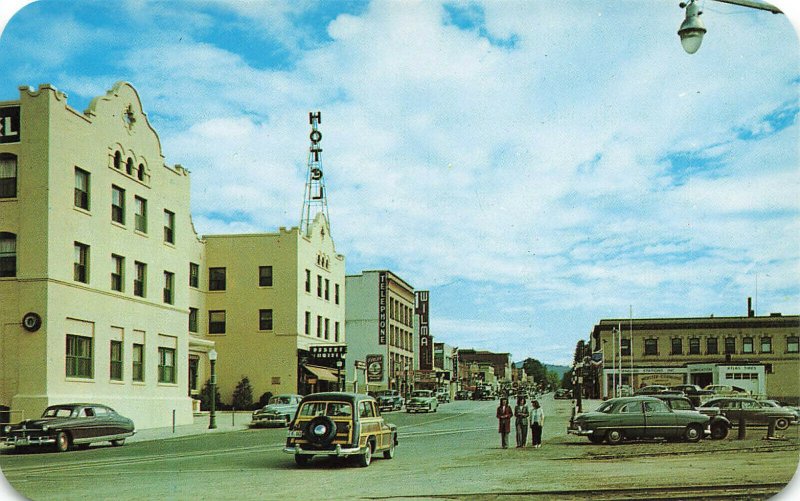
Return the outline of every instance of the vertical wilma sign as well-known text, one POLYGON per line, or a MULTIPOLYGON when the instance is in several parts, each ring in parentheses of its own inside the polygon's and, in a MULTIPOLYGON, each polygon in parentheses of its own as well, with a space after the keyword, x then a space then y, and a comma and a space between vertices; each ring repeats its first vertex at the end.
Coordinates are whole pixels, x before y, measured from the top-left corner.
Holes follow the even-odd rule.
POLYGON ((416 312, 418 316, 419 334, 419 370, 433 370, 433 343, 429 331, 429 291, 418 291, 415 293, 416 299, 416 312))
POLYGON ((379 307, 378 316, 379 338, 379 345, 386 345, 386 328, 387 324, 386 311, 387 281, 387 277, 386 272, 379 272, 379 307))

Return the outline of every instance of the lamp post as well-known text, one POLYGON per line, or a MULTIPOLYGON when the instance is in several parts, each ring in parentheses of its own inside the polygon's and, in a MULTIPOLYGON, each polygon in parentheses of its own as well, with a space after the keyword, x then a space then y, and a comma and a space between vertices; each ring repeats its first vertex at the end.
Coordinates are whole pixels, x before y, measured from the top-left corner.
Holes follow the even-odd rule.
MULTIPOLYGON (((707 31, 700 17, 703 13, 700 9, 695 0, 688 0, 679 4, 681 8, 686 8, 685 18, 678 31, 682 46, 688 54, 694 54, 700 47, 704 35, 707 31)), ((716 1, 755 9, 768 11, 774 14, 780 14, 783 12, 779 8, 766 2, 758 2, 751 0, 714 0, 716 1)))
POLYGON ((216 350, 212 348, 208 353, 208 357, 210 362, 210 387, 211 393, 210 412, 209 429, 216 429, 216 417, 215 413, 216 403, 216 375, 215 366, 217 358, 217 354, 216 350))

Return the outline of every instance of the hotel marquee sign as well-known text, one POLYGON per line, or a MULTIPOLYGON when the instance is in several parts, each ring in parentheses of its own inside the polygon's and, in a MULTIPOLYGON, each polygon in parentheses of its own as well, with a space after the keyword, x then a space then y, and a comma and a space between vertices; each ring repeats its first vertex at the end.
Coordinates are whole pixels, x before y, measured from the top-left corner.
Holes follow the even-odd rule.
POLYGON ((5 143, 14 143, 20 141, 20 106, 14 106, 12 107, 0 107, 0 144, 5 143))

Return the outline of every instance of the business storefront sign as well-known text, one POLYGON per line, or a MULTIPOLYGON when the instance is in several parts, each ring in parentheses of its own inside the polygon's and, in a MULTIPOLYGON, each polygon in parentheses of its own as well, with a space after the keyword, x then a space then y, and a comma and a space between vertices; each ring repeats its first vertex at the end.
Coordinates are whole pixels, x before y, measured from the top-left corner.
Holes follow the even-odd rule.
POLYGON ((367 382, 382 382, 384 378, 384 357, 380 354, 372 354, 366 356, 367 376, 367 382))
POLYGON ((310 352, 313 357, 317 359, 330 359, 341 360, 345 358, 347 350, 347 345, 316 345, 310 347, 310 352))
POLYGON ((12 106, 10 107, 0 107, 0 143, 14 143, 20 141, 20 106, 12 106))
POLYGON ((433 369, 434 350, 433 339, 430 335, 429 326, 429 291, 418 291, 415 293, 416 299, 416 313, 418 317, 419 333, 419 370, 429 371, 433 369))
POLYGON ((386 304, 387 300, 387 277, 386 272, 379 272, 379 296, 378 315, 379 339, 378 341, 380 345, 385 345, 387 341, 387 337, 386 333, 387 327, 387 308, 386 304))

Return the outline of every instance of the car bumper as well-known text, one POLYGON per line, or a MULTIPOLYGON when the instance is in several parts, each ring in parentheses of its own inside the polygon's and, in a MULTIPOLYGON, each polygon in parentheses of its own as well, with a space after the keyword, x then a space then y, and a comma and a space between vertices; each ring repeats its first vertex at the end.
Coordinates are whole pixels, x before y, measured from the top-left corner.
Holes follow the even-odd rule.
POLYGON ((285 418, 281 417, 273 417, 269 418, 254 418, 251 422, 250 426, 282 426, 286 424, 285 418))
POLYGON ((575 427, 570 427, 567 429, 567 433, 576 435, 585 436, 591 435, 595 433, 595 431, 590 429, 585 429, 580 426, 573 426, 575 427))
POLYGON ((420 410, 430 411, 433 407, 429 405, 421 405, 423 406, 418 405, 408 406, 407 404, 406 409, 409 411, 422 411, 420 410))
POLYGON ((54 437, 20 437, 10 436, 5 438, 5 445, 10 446, 14 446, 43 445, 54 444, 56 441, 54 437))
POLYGON ((334 449, 327 449, 321 450, 311 449, 307 450, 303 449, 298 445, 284 447, 283 452, 285 453, 297 455, 320 456, 331 456, 344 457, 353 455, 364 454, 365 449, 358 447, 351 448, 347 447, 343 448, 341 445, 337 444, 334 449))

